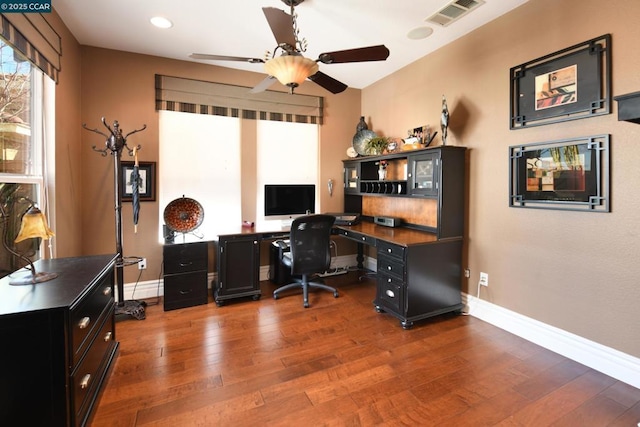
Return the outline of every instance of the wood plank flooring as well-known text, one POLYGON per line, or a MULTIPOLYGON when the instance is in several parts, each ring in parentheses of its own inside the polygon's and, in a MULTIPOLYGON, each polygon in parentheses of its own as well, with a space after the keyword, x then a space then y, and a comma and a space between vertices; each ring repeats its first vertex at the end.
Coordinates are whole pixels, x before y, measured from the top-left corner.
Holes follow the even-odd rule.
POLYGON ((206 305, 164 312, 161 304, 147 307, 146 320, 124 319, 116 323, 120 352, 94 415, 91 426, 491 426, 637 426, 640 421, 640 390, 632 387, 526 341, 471 316, 446 315, 416 323, 412 330, 404 330, 392 315, 376 313, 372 305, 376 283, 370 279, 359 282, 354 272, 326 280, 328 284, 339 287, 340 297, 336 299, 327 291, 310 292, 310 308, 303 309, 301 294, 292 294, 273 301, 271 293, 276 286, 268 282, 262 282, 263 298, 257 302, 249 298, 227 301, 226 306, 206 305))

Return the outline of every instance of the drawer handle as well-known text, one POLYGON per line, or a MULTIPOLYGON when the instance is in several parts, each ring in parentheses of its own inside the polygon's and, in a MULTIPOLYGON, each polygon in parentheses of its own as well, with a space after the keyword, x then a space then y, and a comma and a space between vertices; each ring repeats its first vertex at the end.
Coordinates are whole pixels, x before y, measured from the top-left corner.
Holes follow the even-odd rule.
POLYGON ((85 329, 90 323, 90 317, 83 317, 78 324, 78 327, 81 329, 85 329))
POLYGON ((392 266, 387 266, 388 271, 391 271, 392 270, 392 266))
POLYGON ((180 265, 182 267, 186 267, 192 265, 192 262, 188 262, 184 263, 185 262, 180 262, 179 266, 180 265))
POLYGON ((80 388, 82 389, 86 389, 89 385, 90 380, 91 378, 91 374, 88 374, 84 375, 80 382, 80 388))
POLYGON ((185 295, 191 293, 192 291, 192 289, 188 289, 190 290, 181 290, 178 292, 182 295, 185 295))
POLYGON ((367 239, 364 237, 360 238, 364 241, 367 239))
POLYGON ((395 297, 395 293, 391 290, 386 290, 385 292, 387 296, 391 297, 389 298, 393 298, 395 297))
POLYGON ((112 336, 112 332, 110 331, 108 331, 105 335, 103 339, 104 339, 105 342, 109 342, 111 340, 112 336))
POLYGON ((392 253, 392 249, 390 248, 387 249, 387 250, 390 255, 392 253))
POLYGON ((103 290, 103 295, 108 296, 110 295, 112 291, 111 287, 105 287, 103 290))

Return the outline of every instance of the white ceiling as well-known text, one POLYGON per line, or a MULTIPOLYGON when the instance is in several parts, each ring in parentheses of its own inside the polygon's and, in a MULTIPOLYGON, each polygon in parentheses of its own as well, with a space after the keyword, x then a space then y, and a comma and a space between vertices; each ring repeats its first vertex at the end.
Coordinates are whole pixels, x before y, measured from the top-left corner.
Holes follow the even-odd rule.
MULTIPOLYGON (((189 54, 198 53, 263 58, 266 50, 273 51, 276 43, 262 11, 262 7, 276 7, 289 13, 291 9, 279 0, 53 0, 53 6, 80 44, 85 45, 190 61, 189 54), (164 16, 174 23, 172 28, 164 30, 152 26, 148 20, 154 16, 164 16)), ((427 25, 424 20, 448 4, 450 0, 306 0, 296 8, 301 38, 306 38, 309 47, 304 55, 315 60, 320 53, 383 44, 389 48, 391 53, 387 61, 344 64, 320 64, 320 71, 354 88, 363 88, 409 64, 528 1, 524 0, 489 0, 449 26, 443 27, 430 23, 434 33, 426 39, 412 40, 406 37, 410 30, 427 25)), ((263 73, 263 64, 223 61, 197 61, 205 63, 263 73)))

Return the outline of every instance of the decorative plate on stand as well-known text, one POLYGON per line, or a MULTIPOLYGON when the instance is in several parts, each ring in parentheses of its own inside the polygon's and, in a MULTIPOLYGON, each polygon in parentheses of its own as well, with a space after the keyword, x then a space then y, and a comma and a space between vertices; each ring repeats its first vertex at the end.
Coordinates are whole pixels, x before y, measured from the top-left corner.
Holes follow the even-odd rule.
POLYGON ((366 129, 358 131, 354 136, 352 144, 357 153, 358 154, 363 156, 368 154, 366 149, 366 145, 369 140, 377 136, 376 132, 366 129))
POLYGON ((175 199, 166 206, 163 215, 165 223, 169 229, 175 232, 184 233, 189 233, 196 229, 202 224, 204 216, 204 211, 202 205, 194 199, 184 197, 175 199))

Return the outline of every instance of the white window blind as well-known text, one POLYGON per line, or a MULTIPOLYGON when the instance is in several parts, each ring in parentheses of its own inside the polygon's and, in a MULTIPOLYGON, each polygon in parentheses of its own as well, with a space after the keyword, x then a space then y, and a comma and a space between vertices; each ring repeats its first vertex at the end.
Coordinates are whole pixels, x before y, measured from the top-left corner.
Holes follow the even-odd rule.
MULTIPOLYGON (((160 225, 164 224, 163 212, 166 206, 173 200, 184 196, 198 201, 204 208, 204 219, 202 225, 195 231, 195 235, 202 235, 204 239, 212 240, 231 226, 238 227, 241 222, 240 122, 238 118, 167 111, 159 111, 159 162, 158 166, 159 186, 159 201, 160 225)), ((161 229, 159 239, 163 238, 161 229)), ((176 242, 181 241, 178 234, 176 242)))
POLYGON ((319 211, 318 161, 319 137, 319 125, 270 121, 257 121, 257 191, 256 216, 258 225, 271 224, 275 221, 281 222, 284 218, 269 219, 264 217, 264 184, 316 184, 316 212, 319 211))

